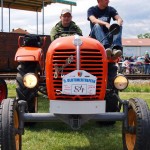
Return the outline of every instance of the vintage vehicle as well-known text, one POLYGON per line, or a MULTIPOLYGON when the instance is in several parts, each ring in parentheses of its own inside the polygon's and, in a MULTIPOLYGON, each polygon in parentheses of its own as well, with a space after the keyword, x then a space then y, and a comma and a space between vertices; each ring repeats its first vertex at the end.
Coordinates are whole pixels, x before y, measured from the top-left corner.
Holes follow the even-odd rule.
POLYGON ((2 100, 7 98, 8 88, 7 90, 7 85, 5 81, 6 80, 4 80, 0 78, 0 104, 2 100))
MULTIPOLYGON (((17 82, 17 99, 4 99, 0 107, 0 144, 2 150, 20 150, 21 148, 22 135, 24 134, 24 123, 29 122, 33 122, 61 120, 72 127, 70 128, 77 130, 85 123, 90 120, 94 120, 107 123, 115 123, 115 121, 122 121, 122 127, 123 149, 126 150, 150 150, 150 132, 149 128, 150 124, 149 109, 145 101, 138 98, 132 98, 128 100, 124 100, 120 99, 118 92, 124 90, 128 85, 128 79, 124 76, 120 74, 117 74, 117 68, 113 60, 108 61, 107 59, 105 50, 102 44, 96 40, 89 37, 85 37, 77 35, 62 37, 58 38, 51 43, 47 51, 46 60, 44 60, 44 54, 42 50, 43 42, 40 41, 45 41, 45 37, 24 37, 23 47, 21 44, 15 56, 15 60, 19 63, 18 68, 18 72, 16 80, 17 82), (38 91, 39 91, 47 95, 50 103, 49 109, 50 113, 37 113, 38 91), (38 40, 36 44, 27 43, 30 38, 34 41, 38 40)), ((114 28, 110 30, 113 34, 114 28)))

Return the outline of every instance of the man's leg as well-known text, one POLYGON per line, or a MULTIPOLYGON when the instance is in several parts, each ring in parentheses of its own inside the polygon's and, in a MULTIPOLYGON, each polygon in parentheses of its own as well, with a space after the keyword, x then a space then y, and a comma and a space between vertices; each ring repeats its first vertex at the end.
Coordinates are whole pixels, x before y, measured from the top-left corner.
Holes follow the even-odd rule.
POLYGON ((107 58, 110 59, 112 55, 112 50, 110 49, 110 45, 108 39, 106 37, 106 33, 104 33, 103 28, 103 27, 98 24, 95 24, 91 31, 90 36, 95 39, 96 39, 103 45, 106 50, 107 58))
POLYGON ((144 67, 144 74, 147 74, 147 64, 145 64, 144 67))
POLYGON ((110 46, 109 42, 107 38, 104 37, 106 37, 106 33, 105 32, 104 34, 103 27, 98 24, 95 24, 91 31, 90 35, 91 37, 97 39, 101 44, 102 42, 102 44, 105 48, 106 49, 110 47, 110 46))
POLYGON ((120 26, 120 30, 119 33, 113 36, 113 49, 117 49, 122 50, 122 26, 120 26))
POLYGON ((120 30, 119 33, 113 36, 113 42, 112 47, 113 51, 113 55, 112 59, 116 59, 122 55, 122 49, 123 51, 122 44, 122 26, 120 26, 120 30))
POLYGON ((150 64, 148 64, 148 74, 150 74, 150 64))

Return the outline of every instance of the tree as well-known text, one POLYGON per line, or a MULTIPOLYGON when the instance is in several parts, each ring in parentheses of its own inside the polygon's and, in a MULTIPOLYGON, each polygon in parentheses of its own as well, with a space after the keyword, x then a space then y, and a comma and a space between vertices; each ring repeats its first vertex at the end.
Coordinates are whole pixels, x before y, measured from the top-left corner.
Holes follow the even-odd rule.
POLYGON ((146 38, 150 39, 150 33, 146 33, 144 34, 140 34, 136 37, 140 38, 138 39, 142 39, 146 38))

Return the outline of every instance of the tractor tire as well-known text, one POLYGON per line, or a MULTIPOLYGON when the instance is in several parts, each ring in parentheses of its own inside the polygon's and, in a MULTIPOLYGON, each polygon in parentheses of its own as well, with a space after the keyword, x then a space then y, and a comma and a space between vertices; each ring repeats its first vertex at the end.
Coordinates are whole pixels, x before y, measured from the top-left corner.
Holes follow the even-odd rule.
POLYGON ((27 103, 28 108, 28 112, 33 113, 35 113, 37 110, 37 97, 38 87, 37 87, 30 89, 25 87, 23 83, 23 76, 27 73, 33 73, 38 75, 38 66, 36 62, 21 62, 17 68, 18 71, 16 79, 17 85, 16 89, 17 95, 17 100, 25 100, 27 103))
POLYGON ((0 102, 1 104, 2 100, 7 98, 8 91, 6 82, 2 79, 0 79, 0 102))
POLYGON ((114 97, 114 94, 118 95, 118 91, 114 91, 106 93, 105 99, 106 101, 106 112, 116 112, 120 111, 119 108, 118 103, 118 99, 117 99, 115 95, 114 97))
MULTIPOLYGON (((115 91, 106 93, 105 99, 106 101, 106 112, 119 112, 120 111, 118 103, 118 99, 115 97, 113 93, 115 91)), ((105 126, 113 125, 117 122, 115 121, 98 121, 99 124, 105 126)), ((115 92, 118 96, 118 92, 116 91, 115 92)))
POLYGON ((20 133, 19 135, 19 120, 18 109, 17 102, 15 100, 11 99, 4 99, 1 104, 0 109, 0 146, 1 150, 21 150, 22 137, 20 133))
MULTIPOLYGON (((115 97, 113 93, 115 91, 106 93, 105 99, 106 101, 106 112, 119 112, 120 111, 118 103, 118 99, 115 97)), ((99 124, 103 126, 108 126, 113 125, 117 122, 115 121, 98 121, 99 124)), ((118 92, 116 91, 115 92, 118 96, 118 92)))
POLYGON ((145 101, 137 98, 135 98, 129 100, 128 116, 128 122, 129 130, 127 131, 124 126, 125 123, 123 123, 122 133, 123 145, 123 149, 126 150, 150 150, 150 121, 149 110, 147 105, 145 101))
MULTIPOLYGON (((115 92, 114 90, 112 91, 106 92, 104 100, 105 98, 106 102, 106 112, 115 112, 119 111, 118 100, 114 95, 114 91, 118 96, 118 91, 116 90, 115 92)), ((114 89, 114 86, 113 81, 115 77, 117 74, 117 65, 116 67, 115 63, 108 63, 108 78, 107 85, 107 89, 114 89)), ((99 124, 102 125, 106 126, 107 125, 113 125, 117 122, 115 121, 98 121, 99 124)))

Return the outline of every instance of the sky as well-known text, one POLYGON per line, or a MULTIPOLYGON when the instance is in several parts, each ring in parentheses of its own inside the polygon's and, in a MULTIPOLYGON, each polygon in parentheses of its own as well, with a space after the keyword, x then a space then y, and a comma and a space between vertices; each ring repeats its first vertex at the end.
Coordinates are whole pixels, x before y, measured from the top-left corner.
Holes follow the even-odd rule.
MULTIPOLYGON (((109 6, 110 6, 114 7, 122 18, 123 20, 123 38, 137 38, 137 35, 141 34, 150 33, 150 5, 149 0, 110 0, 109 6)), ((11 9, 10 11, 11 27, 10 25, 11 30, 14 29, 21 28, 28 31, 29 33, 36 34, 37 32, 37 25, 36 20, 37 16, 36 12, 26 11, 11 9)), ((73 1, 77 2, 77 6, 73 6, 72 9, 73 21, 75 21, 77 25, 81 28, 83 32, 83 36, 88 36, 90 32, 90 27, 89 22, 87 19, 87 10, 89 7, 97 5, 97 0, 75 0, 73 1)), ((68 5, 54 3, 44 8, 44 34, 49 36, 51 28, 60 20, 60 14, 62 9, 65 8, 70 8, 70 6, 68 5)), ((4 9, 3 14, 4 14, 3 29, 4 33, 9 31, 9 24, 8 9, 4 9)), ((39 14, 38 12, 38 33, 43 35, 42 18, 43 15, 41 11, 39 14)), ((0 29, 2 28, 0 23, 0 29)), ((1 12, 0 14, 0 19, 1 17, 1 12)), ((111 25, 113 22, 112 20, 111 25)))

